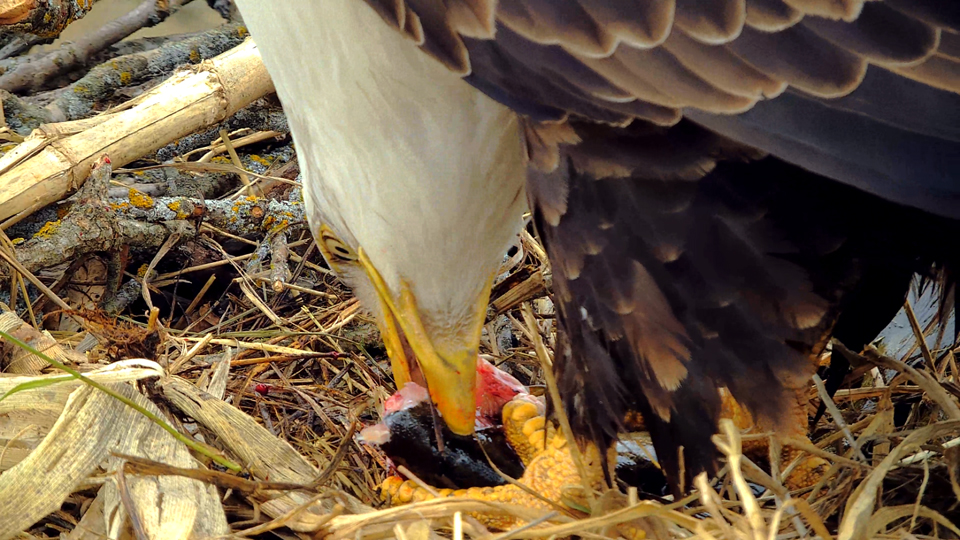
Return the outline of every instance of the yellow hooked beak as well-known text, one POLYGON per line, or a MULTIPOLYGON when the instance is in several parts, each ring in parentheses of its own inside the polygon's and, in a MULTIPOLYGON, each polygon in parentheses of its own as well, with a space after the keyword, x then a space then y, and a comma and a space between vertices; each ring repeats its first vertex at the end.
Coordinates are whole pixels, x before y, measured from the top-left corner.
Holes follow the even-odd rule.
POLYGON ((431 335, 424 326, 414 297, 407 283, 401 283, 399 294, 396 298, 391 294, 380 274, 374 267, 362 248, 358 252, 358 260, 376 290, 383 314, 380 329, 390 360, 397 388, 414 379, 414 362, 419 365, 434 405, 451 431, 460 435, 471 435, 474 431, 476 408, 476 378, 479 343, 492 282, 492 275, 476 303, 470 321, 475 321, 470 328, 459 329, 455 336, 445 339, 431 335))

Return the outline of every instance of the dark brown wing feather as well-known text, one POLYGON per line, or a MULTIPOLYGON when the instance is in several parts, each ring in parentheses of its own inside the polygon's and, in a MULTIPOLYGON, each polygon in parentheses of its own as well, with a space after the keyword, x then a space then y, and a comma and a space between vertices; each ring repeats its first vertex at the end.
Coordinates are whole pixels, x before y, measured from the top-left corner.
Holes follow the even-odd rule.
POLYGON ((960 67, 960 2, 925 0, 366 0, 389 22, 477 88, 528 118, 532 164, 529 192, 537 224, 553 264, 556 298, 567 347, 559 350, 557 364, 565 402, 580 434, 601 441, 614 437, 626 409, 638 408, 648 415, 659 454, 674 480, 680 463, 676 449, 683 446, 688 474, 710 466, 715 455, 709 442, 717 416, 717 386, 726 386, 754 412, 774 419, 782 408, 783 385, 809 372, 805 356, 819 349, 832 329, 858 344, 876 333, 888 312, 901 304, 909 276, 938 262, 948 275, 960 266, 960 67), (577 137, 561 136, 571 125, 577 137))
POLYGON ((711 466, 715 452, 710 441, 718 415, 717 386, 725 386, 752 411, 774 422, 785 408, 783 386, 796 387, 814 370, 809 356, 820 352, 835 325, 839 337, 863 344, 877 334, 901 306, 914 271, 929 275, 932 262, 956 269, 960 260, 960 223, 888 202, 773 158, 745 161, 750 152, 687 121, 657 131, 576 125, 586 144, 562 148, 562 165, 550 173, 534 172, 528 184, 538 230, 551 258, 555 299, 567 347, 558 347, 558 381, 576 432, 601 442, 614 438, 628 409, 643 411, 666 473, 679 484, 677 447, 683 447, 687 478, 711 466), (611 160, 611 152, 623 152, 628 173, 600 178, 588 173, 592 159, 611 160), (693 181, 670 171, 687 171, 684 162, 707 173, 693 181), (558 183, 568 194, 560 203, 554 196, 558 183))
POLYGON ((726 136, 749 144, 818 173, 886 198, 950 217, 960 218, 960 184, 956 177, 960 164, 960 61, 959 57, 960 3, 935 0, 455 0, 367 0, 391 24, 408 34, 430 53, 487 94, 535 120, 556 121, 568 114, 620 126, 637 119, 670 126, 686 116, 726 136), (934 135, 933 144, 901 145, 915 133, 918 121, 903 123, 904 109, 942 113, 938 126, 953 126, 934 135), (837 123, 845 123, 849 112, 857 117, 855 135, 838 142, 837 123), (886 106, 854 111, 857 103, 876 104, 881 100, 886 106), (865 134, 868 144, 861 148, 855 139, 865 134), (845 101, 838 115, 831 103, 845 101))
POLYGON ((880 2, 870 2, 864 6, 861 14, 856 20, 850 23, 815 17, 804 18, 802 24, 821 37, 854 53, 873 63, 880 65, 892 65, 915 64, 927 59, 936 52, 939 44, 941 32, 940 28, 929 25, 895 10, 888 5, 880 2), (896 35, 899 39, 891 40, 890 35, 896 35))
POLYGON ((803 12, 797 10, 780 0, 751 0, 747 8, 746 24, 758 30, 770 32, 780 31, 800 21, 804 16, 803 12))

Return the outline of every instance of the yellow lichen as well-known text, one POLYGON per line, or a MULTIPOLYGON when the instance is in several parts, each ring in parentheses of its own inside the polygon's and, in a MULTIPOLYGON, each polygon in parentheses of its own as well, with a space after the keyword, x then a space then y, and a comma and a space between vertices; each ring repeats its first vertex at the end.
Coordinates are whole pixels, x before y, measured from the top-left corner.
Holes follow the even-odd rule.
POLYGON ((248 157, 253 161, 262 165, 267 166, 271 165, 275 159, 273 158, 267 158, 254 154, 250 154, 248 157))
POLYGON ((147 274, 147 269, 148 271, 149 265, 147 264, 143 264, 138 268, 137 272, 137 276, 142 278, 143 277, 147 274))
POLYGON ((12 239, 11 242, 14 245, 19 245, 25 242, 25 239, 21 237, 17 237, 12 239))
POLYGON ((154 204, 153 198, 146 194, 134 188, 129 188, 129 200, 132 205, 138 208, 145 209, 152 208, 154 204))
POLYGON ((263 221, 263 226, 264 228, 268 228, 276 221, 274 217, 272 216, 267 216, 263 221))
POLYGON ((133 79, 133 75, 130 72, 126 71, 121 71, 120 74, 120 80, 121 84, 126 85, 130 83, 133 79))
POLYGON ((49 221, 44 224, 41 228, 34 236, 36 238, 47 238, 53 235, 60 228, 61 224, 60 219, 55 221, 49 221))
POLYGON ((179 200, 175 200, 167 203, 166 207, 175 213, 177 219, 184 219, 190 216, 186 211, 183 211, 182 205, 179 200))

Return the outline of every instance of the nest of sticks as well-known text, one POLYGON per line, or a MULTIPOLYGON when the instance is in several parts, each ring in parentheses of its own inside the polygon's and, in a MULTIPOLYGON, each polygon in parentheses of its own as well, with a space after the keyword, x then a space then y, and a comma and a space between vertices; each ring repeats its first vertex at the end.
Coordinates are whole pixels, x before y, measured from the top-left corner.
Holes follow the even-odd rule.
MULTIPOLYGON (((715 439, 727 460, 717 479, 700 478, 693 493, 681 500, 639 500, 635 491, 602 493, 591 515, 570 516, 451 497, 388 508, 376 490, 390 471, 383 452, 356 439, 358 427, 380 421, 385 400, 395 391, 376 326, 322 261, 304 220, 295 154, 283 114, 242 23, 229 21, 201 33, 117 42, 138 27, 161 20, 186 2, 149 3, 123 15, 124 32, 105 27, 70 45, 72 62, 56 61, 56 52, 30 53, 29 46, 58 34, 65 24, 42 31, 40 21, 70 21, 84 14, 72 11, 51 19, 29 7, 0 44, 2 118, 0 137, 0 318, 0 538, 140 537, 461 538, 617 537, 616 524, 635 522, 664 538, 764 539, 821 538, 960 538, 960 414, 956 344, 946 344, 938 320, 922 326, 907 306, 917 345, 894 359, 875 349, 862 352, 833 347, 858 366, 811 433, 815 451, 833 465, 817 486, 789 494, 776 474, 765 473, 741 454, 741 435, 728 424, 715 439), (488 531, 471 514, 492 509, 521 517, 529 524, 511 531, 488 531)), ((525 230, 505 263, 492 297, 481 352, 534 389, 545 384, 535 342, 556 343, 548 262, 535 237, 525 230)), ((824 394, 810 384, 810 414, 824 394)))

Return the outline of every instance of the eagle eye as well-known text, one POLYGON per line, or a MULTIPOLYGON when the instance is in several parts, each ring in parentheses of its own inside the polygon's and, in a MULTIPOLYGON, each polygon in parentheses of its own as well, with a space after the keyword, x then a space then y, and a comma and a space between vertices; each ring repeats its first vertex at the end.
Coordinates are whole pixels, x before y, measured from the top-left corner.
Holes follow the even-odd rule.
POLYGON ((320 232, 320 243, 325 255, 337 262, 355 262, 358 258, 356 253, 347 245, 343 242, 326 226, 322 226, 320 232))

